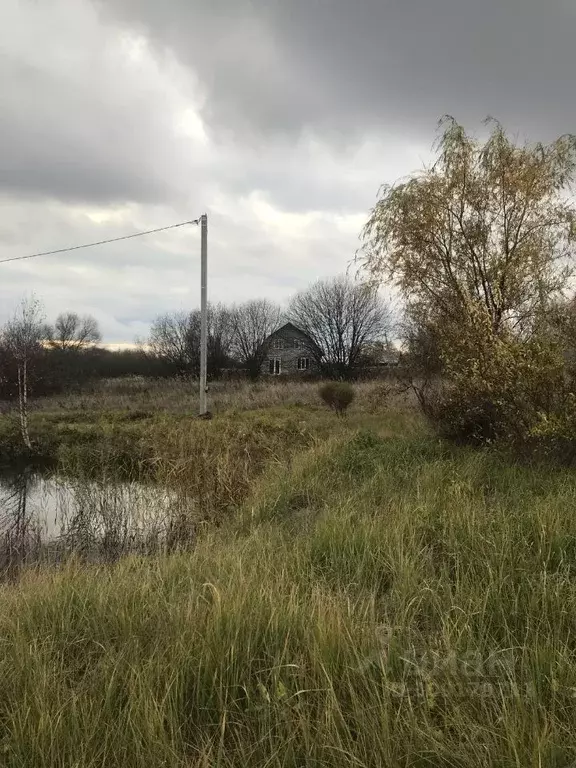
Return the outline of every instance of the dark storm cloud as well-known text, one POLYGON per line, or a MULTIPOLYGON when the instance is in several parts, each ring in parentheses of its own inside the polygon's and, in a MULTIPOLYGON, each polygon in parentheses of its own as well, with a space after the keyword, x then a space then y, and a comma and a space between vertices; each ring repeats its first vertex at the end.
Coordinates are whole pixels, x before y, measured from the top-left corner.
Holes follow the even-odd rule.
MULTIPOLYGON (((490 0, 0 0, 0 244, 5 257, 94 241, 194 217, 206 209, 210 216, 210 290, 213 300, 235 301, 261 296, 281 301, 316 278, 345 270, 358 244, 358 234, 380 184, 411 172, 425 161, 438 118, 446 111, 475 128, 488 113, 529 137, 545 138, 576 129, 573 73, 576 69, 576 12, 570 1, 490 0)), ((107 340, 127 341, 145 333, 149 319, 158 313, 195 306, 198 298, 198 232, 177 230, 152 239, 127 241, 108 248, 4 265, 0 277, 0 325, 22 294, 34 290, 44 298, 49 318, 66 309, 97 314, 107 340)))
POLYGON ((160 201, 167 192, 166 162, 174 162, 172 158, 161 157, 156 163, 152 151, 162 130, 153 114, 145 111, 132 99, 116 103, 98 100, 98 94, 81 85, 54 79, 40 69, 28 66, 0 55, 0 92, 2 96, 2 108, 0 112, 0 185, 3 191, 10 190, 25 197, 31 195, 54 197, 64 200, 99 202, 119 202, 127 200, 160 201))
POLYGON ((158 202, 182 189, 180 171, 183 146, 181 139, 174 134, 172 92, 164 90, 155 70, 142 74, 131 63, 129 46, 106 36, 106 30, 98 27, 97 17, 90 4, 48 0, 43 4, 5 0, 0 7, 0 193, 10 192, 24 199, 32 197, 91 203, 158 202))
POLYGON ((259 135, 290 134, 310 127, 333 141, 347 140, 384 127, 400 129, 407 135, 429 136, 438 117, 448 112, 465 121, 478 121, 490 113, 527 133, 553 133, 576 130, 576 104, 574 98, 576 11, 567 0, 500 0, 194 0, 176 0, 160 3, 155 0, 101 0, 102 8, 127 24, 144 30, 162 46, 167 46, 198 73, 207 93, 205 113, 217 129, 233 131, 251 131, 259 135))
MULTIPOLYGON (((299 72, 285 67, 276 92, 260 93, 254 126, 265 116, 266 136, 256 141, 249 120, 240 132, 244 96, 226 83, 228 69, 209 71, 200 66, 204 48, 198 44, 199 67, 188 50, 195 40, 184 33, 178 41, 171 35, 179 18, 173 3, 153 34, 136 19, 98 13, 92 0, 2 0, 0 7, 0 243, 3 259, 102 240, 194 217, 206 209, 210 216, 210 299, 231 302, 262 296, 281 302, 310 281, 345 269, 355 249, 364 211, 371 203, 382 173, 379 164, 395 175, 413 165, 413 147, 363 141, 337 149, 307 131, 277 133, 288 93, 297 93, 299 72), (214 132, 198 118, 198 108, 211 115, 231 115, 227 125, 234 136, 214 132), (226 87, 230 96, 229 108, 224 105, 226 87)), ((9 316, 22 296, 34 291, 44 300, 48 319, 69 310, 96 315, 107 341, 128 341, 147 334, 149 320, 157 314, 197 306, 199 274, 199 232, 187 229, 49 257, 4 264, 0 270, 0 326, 9 316)), ((265 17, 247 16, 238 4, 232 32, 212 54, 219 64, 241 60, 247 41, 273 61, 278 57, 265 17)), ((219 26, 218 5, 214 14, 203 19, 205 35, 219 26)))

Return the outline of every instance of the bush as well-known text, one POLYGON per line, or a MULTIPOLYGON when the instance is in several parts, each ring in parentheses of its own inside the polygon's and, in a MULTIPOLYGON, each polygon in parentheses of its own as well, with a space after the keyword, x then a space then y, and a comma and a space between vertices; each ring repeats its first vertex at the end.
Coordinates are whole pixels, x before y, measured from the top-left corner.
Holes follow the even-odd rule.
POLYGON ((451 341, 451 355, 445 354, 442 391, 428 403, 428 414, 442 436, 460 443, 480 445, 502 440, 514 444, 518 447, 533 441, 535 429, 540 424, 563 413, 569 385, 565 373, 565 364, 559 347, 553 340, 544 336, 534 336, 526 341, 505 333, 496 336, 489 328, 475 327, 462 323, 459 334, 455 333, 451 341))
POLYGON ((343 415, 346 410, 353 400, 355 395, 353 387, 349 384, 345 382, 327 382, 321 386, 319 392, 320 396, 325 403, 339 415, 343 415))
MULTIPOLYGON (((456 443, 478 446, 489 444, 502 439, 511 439, 517 420, 502 401, 496 401, 483 392, 464 393, 456 390, 452 390, 428 401, 428 414, 440 436, 456 443)), ((516 414, 519 418, 522 414, 516 414)))

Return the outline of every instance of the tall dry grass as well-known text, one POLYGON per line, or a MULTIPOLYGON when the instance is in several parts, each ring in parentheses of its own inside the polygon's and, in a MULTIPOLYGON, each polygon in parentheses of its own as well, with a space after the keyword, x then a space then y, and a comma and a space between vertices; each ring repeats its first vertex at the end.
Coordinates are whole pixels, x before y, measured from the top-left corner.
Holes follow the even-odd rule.
POLYGON ((288 464, 269 463, 255 479, 236 516, 199 539, 193 554, 125 559, 110 568, 86 568, 72 563, 60 570, 29 572, 18 585, 0 592, 0 752, 2 764, 9 768, 171 766, 284 768, 362 766, 480 768, 491 766, 568 768, 576 759, 574 720, 576 713, 576 479, 572 472, 523 467, 487 452, 449 451, 432 439, 346 429, 301 447, 288 464))
MULTIPOLYGON (((149 379, 135 377, 97 382, 83 392, 36 399, 32 406, 35 412, 82 412, 86 413, 124 411, 183 413, 196 413, 198 408, 198 381, 182 379, 149 379)), ((256 383, 245 381, 224 381, 211 383, 209 387, 209 409, 215 413, 233 410, 242 410, 289 406, 322 406, 318 393, 319 383, 310 381, 285 380, 263 380, 256 383)), ((368 381, 355 384, 357 397, 354 407, 359 412, 373 407, 382 401, 382 397, 388 397, 393 385, 384 381, 368 381)), ((404 398, 396 397, 395 401, 398 405, 404 398)))
MULTIPOLYGON (((0 501, 0 561, 10 567, 32 560, 57 559, 78 551, 88 558, 110 560, 132 552, 155 552, 194 546, 199 531, 207 524, 220 524, 234 514, 261 475, 274 467, 285 473, 295 457, 307 449, 337 435, 348 434, 367 424, 381 433, 420 433, 423 425, 414 410, 385 407, 379 390, 373 386, 363 388, 364 408, 353 411, 345 420, 336 419, 320 401, 313 407, 299 402, 266 408, 239 408, 218 413, 209 421, 198 420, 193 414, 156 411, 151 415, 137 410, 38 412, 32 422, 33 440, 51 459, 57 476, 52 483, 64 502, 45 513, 58 518, 59 536, 46 547, 37 546, 43 535, 31 505, 25 503, 30 488, 28 469, 14 478, 18 504, 0 501), (170 495, 170 504, 158 504, 153 500, 151 484, 170 495), (151 499, 149 512, 144 511, 138 497, 151 499)), ((290 386, 280 385, 262 391, 269 402, 290 386)), ((13 445, 2 433, 0 443, 13 445)), ((312 395, 308 384, 303 390, 312 395)))

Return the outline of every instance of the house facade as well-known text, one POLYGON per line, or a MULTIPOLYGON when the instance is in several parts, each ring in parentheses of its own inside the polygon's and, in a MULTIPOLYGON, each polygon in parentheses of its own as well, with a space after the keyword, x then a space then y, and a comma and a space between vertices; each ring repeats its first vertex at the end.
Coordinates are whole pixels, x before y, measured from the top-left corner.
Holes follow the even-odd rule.
POLYGON ((295 377, 318 373, 319 369, 316 359, 318 355, 311 354, 315 349, 314 343, 309 336, 291 323, 287 323, 269 336, 265 343, 266 353, 261 369, 262 376, 291 376, 295 377))

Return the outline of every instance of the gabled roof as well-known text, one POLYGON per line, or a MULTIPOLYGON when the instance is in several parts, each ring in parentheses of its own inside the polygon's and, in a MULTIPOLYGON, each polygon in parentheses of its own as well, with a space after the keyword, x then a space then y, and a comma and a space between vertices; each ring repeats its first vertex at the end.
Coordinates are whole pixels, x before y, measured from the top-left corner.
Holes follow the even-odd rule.
POLYGON ((270 336, 270 337, 275 335, 281 332, 294 332, 298 334, 306 336, 310 338, 307 334, 292 323, 288 322, 282 326, 274 331, 270 336))
POLYGON ((266 340, 265 344, 266 343, 277 334, 281 332, 285 332, 292 333, 305 337, 307 339, 310 346, 315 348, 322 354, 318 346, 310 336, 304 331, 299 328, 291 322, 287 322, 282 326, 274 331, 266 340))

